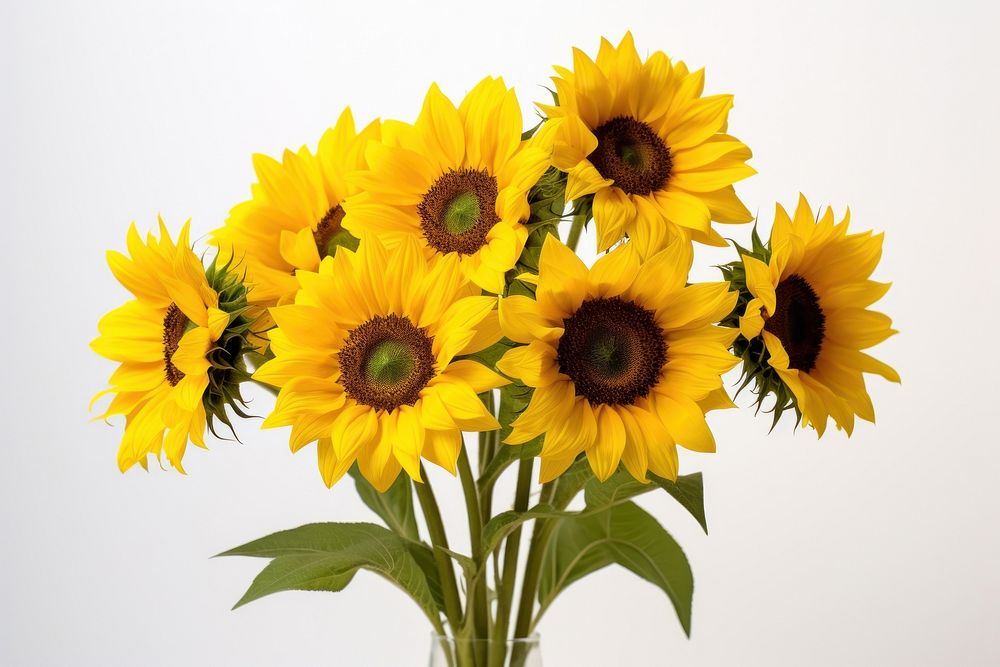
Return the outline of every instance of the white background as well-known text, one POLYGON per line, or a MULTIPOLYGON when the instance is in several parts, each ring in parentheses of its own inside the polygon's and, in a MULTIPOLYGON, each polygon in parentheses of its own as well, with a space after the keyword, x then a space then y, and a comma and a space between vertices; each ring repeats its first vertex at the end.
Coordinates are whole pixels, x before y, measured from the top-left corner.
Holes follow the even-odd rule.
MULTIPOLYGON (((113 368, 87 350, 99 316, 127 297, 103 264, 105 248, 122 248, 129 220, 147 229, 161 211, 175 231, 189 215, 199 235, 222 223, 230 207, 248 195, 252 152, 275 153, 315 141, 348 103, 359 117, 415 118, 425 89, 434 79, 456 100, 484 74, 502 75, 518 89, 526 114, 555 63, 570 64, 573 44, 595 54, 600 34, 616 40, 630 27, 642 53, 658 49, 707 69, 707 91, 737 95, 729 129, 752 147, 758 174, 738 190, 768 226, 776 198, 792 206, 800 189, 817 204, 851 205, 855 225, 887 231, 884 257, 876 277, 896 283, 881 305, 903 333, 876 349, 905 378, 902 386, 871 380, 880 425, 862 424, 850 440, 834 431, 821 441, 784 423, 768 437, 768 420, 743 410, 713 415, 719 453, 684 458, 685 469, 705 471, 710 536, 664 497, 645 502, 684 545, 696 573, 693 636, 686 640, 664 595, 617 567, 570 587, 541 625, 548 667, 622 665, 970 665, 1000 663, 1000 566, 997 415, 998 161, 997 14, 987 3, 832 3, 808 10, 799 3, 657 2, 409 3, 405 6, 235 2, 4 3, 0 20, 0 268, 3 290, 0 512, 0 665, 423 665, 428 632, 417 608, 383 580, 363 572, 345 593, 284 593, 229 612, 261 562, 208 556, 265 533, 317 520, 369 520, 349 482, 328 491, 320 481, 312 448, 290 456, 284 433, 241 428, 243 443, 213 442, 211 451, 190 450, 186 477, 163 471, 118 473, 114 461, 120 429, 88 421, 87 402, 113 368)), ((436 475, 460 547, 464 531, 456 482, 436 475)), ((723 255, 703 253, 694 277, 711 280, 723 255)), ((266 413, 270 400, 260 395, 253 409, 266 413)))

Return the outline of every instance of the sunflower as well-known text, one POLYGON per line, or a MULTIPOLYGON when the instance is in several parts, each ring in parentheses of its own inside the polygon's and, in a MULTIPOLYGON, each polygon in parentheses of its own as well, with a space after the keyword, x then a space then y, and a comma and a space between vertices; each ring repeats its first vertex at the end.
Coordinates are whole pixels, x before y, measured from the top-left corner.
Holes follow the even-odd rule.
POLYGON ((556 104, 538 104, 550 119, 560 118, 564 121, 555 133, 553 164, 568 174, 566 200, 587 200, 597 226, 598 250, 603 251, 627 235, 644 257, 662 248, 679 234, 706 244, 725 246, 725 242, 709 223, 745 223, 753 218, 736 195, 732 184, 757 172, 745 163, 751 156, 750 148, 726 133, 728 113, 733 103, 732 95, 703 96, 704 70, 691 73, 683 62, 673 63, 659 50, 642 63, 628 32, 616 49, 603 37, 596 63, 580 49, 574 49, 573 71, 556 66, 555 88, 556 104))
POLYGON ((514 295, 501 300, 499 314, 503 334, 522 345, 509 350, 497 364, 499 371, 535 389, 528 407, 514 422, 507 444, 523 444, 546 432, 541 452, 541 482, 552 480, 564 471, 584 451, 597 478, 606 479, 622 464, 637 479, 645 481, 647 470, 666 478, 677 478, 676 444, 701 452, 713 452, 716 444, 703 415, 707 409, 732 406, 719 377, 738 362, 727 350, 738 331, 713 325, 733 309, 737 296, 726 283, 685 284, 692 259, 690 244, 680 239, 641 264, 632 243, 602 256, 590 270, 568 247, 549 235, 541 251, 536 299, 514 295))
POLYGON ((110 379, 110 387, 96 395, 95 400, 109 393, 115 396, 101 418, 125 414, 126 426, 118 453, 118 465, 123 472, 137 463, 146 468, 149 454, 159 459, 162 451, 174 468, 183 473, 182 460, 188 441, 205 448, 204 433, 214 417, 230 425, 225 409, 227 404, 242 415, 239 382, 247 377, 240 361, 249 324, 242 314, 246 306, 245 289, 230 271, 213 263, 207 272, 189 246, 189 224, 185 224, 175 245, 161 219, 159 240, 150 234, 144 244, 133 223, 126 238, 130 258, 116 251, 108 251, 108 261, 114 276, 136 297, 103 317, 98 326, 100 334, 90 345, 98 354, 121 363, 110 379))
POLYGON ((738 323, 743 337, 735 349, 744 358, 746 381, 756 380, 759 405, 767 394, 776 394, 775 421, 785 409, 793 407, 800 416, 802 425, 812 425, 821 437, 830 418, 850 436, 856 416, 874 423, 875 414, 863 374, 873 373, 895 383, 901 380, 895 369, 861 351, 879 343, 895 333, 888 316, 867 309, 888 291, 890 284, 869 280, 881 256, 883 234, 848 233, 849 211, 837 225, 830 207, 817 221, 807 200, 801 194, 793 219, 779 203, 768 247, 757 243, 754 251, 743 251, 742 270, 737 266, 736 281, 747 303, 738 323))
POLYGON ((356 248, 356 242, 340 227, 344 216, 343 201, 358 191, 347 179, 347 174, 366 167, 364 155, 367 142, 380 137, 380 122, 374 121, 357 133, 350 108, 343 111, 335 126, 324 132, 315 155, 305 145, 296 152, 285 150, 281 162, 259 153, 252 157, 258 182, 251 187, 252 198, 234 207, 224 225, 212 233, 212 241, 226 256, 231 255, 245 269, 250 303, 262 307, 291 302, 298 285, 294 277, 296 269, 316 271, 322 258, 333 253, 340 244, 356 248))
POLYGON ((328 487, 334 483, 357 461, 361 472, 378 490, 387 490, 402 469, 419 482, 421 457, 453 472, 462 444, 462 430, 483 431, 500 427, 476 394, 507 384, 505 379, 473 360, 455 360, 456 355, 476 352, 499 340, 494 297, 479 296, 479 289, 466 280, 454 255, 428 261, 414 237, 406 239, 390 251, 375 237, 366 238, 356 253, 345 249, 323 260, 317 272, 297 271, 300 288, 294 303, 270 309, 277 326, 270 334, 275 358, 258 369, 253 378, 281 388, 274 410, 263 427, 292 426, 290 445, 295 452, 309 442, 318 441, 319 469, 328 487))
POLYGON ((531 214, 526 194, 550 165, 551 132, 542 132, 522 142, 522 115, 514 91, 506 87, 501 79, 487 77, 471 90, 457 108, 435 85, 431 86, 416 124, 386 122, 381 143, 370 143, 367 154, 370 170, 357 176, 356 182, 366 193, 349 201, 344 226, 356 236, 374 232, 391 247, 410 237, 418 238, 427 257, 437 254, 458 257, 463 273, 485 290, 499 294, 504 288, 504 274, 514 266, 524 247, 529 231, 522 223, 531 214))

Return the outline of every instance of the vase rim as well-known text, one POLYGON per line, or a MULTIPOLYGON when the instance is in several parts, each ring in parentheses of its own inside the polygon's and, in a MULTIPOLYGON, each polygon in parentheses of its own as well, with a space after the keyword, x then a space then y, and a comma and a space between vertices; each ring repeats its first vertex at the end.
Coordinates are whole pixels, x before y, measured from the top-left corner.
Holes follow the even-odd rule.
MULTIPOLYGON (((474 644, 483 643, 500 643, 490 638, 461 638, 457 639, 448 635, 442 635, 436 632, 430 632, 432 640, 439 642, 458 643, 470 643, 474 644)), ((540 633, 534 632, 527 637, 521 638, 507 639, 503 642, 508 645, 536 644, 540 643, 540 633)))

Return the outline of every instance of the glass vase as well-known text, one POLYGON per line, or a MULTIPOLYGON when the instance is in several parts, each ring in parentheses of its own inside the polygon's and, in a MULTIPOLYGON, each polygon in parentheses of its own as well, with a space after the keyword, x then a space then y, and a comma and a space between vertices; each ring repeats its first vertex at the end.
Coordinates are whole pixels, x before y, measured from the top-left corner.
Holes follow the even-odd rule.
POLYGON ((535 634, 527 638, 500 642, 487 639, 457 639, 432 633, 432 642, 429 667, 542 667, 539 635, 535 634))

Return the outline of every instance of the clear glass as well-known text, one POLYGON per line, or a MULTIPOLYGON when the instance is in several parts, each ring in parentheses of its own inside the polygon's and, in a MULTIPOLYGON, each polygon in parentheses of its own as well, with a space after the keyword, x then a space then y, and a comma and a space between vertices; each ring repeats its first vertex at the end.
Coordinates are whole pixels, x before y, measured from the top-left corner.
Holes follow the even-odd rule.
POLYGON ((431 637, 432 643, 429 667, 542 667, 539 634, 534 634, 527 638, 501 642, 484 639, 455 639, 434 633, 431 637))

